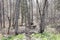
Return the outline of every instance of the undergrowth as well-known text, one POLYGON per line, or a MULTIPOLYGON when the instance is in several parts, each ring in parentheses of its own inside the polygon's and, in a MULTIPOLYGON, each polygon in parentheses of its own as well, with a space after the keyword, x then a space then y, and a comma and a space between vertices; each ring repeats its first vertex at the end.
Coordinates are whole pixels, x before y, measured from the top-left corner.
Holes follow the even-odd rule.
MULTIPOLYGON (((60 34, 56 34, 45 32, 41 34, 40 33, 36 34, 29 35, 34 39, 32 40, 60 40, 60 34)), ((1 40, 24 40, 25 39, 25 35, 21 34, 18 35, 6 37, 2 37, 1 40)))

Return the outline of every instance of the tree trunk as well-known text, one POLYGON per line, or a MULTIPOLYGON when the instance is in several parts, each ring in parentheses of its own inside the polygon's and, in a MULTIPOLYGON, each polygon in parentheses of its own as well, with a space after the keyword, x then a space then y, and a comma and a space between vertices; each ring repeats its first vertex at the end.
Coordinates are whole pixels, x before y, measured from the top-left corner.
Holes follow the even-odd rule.
POLYGON ((5 28, 5 18, 4 7, 4 0, 2 0, 2 8, 3 20, 3 28, 5 28))
POLYGON ((9 25, 8 29, 8 33, 6 34, 9 34, 9 32, 11 25, 11 0, 9 0, 9 5, 10 3, 9 7, 10 5, 10 17, 8 16, 9 25))
POLYGON ((11 20, 12 19, 8 18, 9 22, 8 33, 6 34, 9 34, 9 32, 11 25, 11 20))
POLYGON ((26 32, 26 40, 31 40, 30 34, 31 26, 30 16, 30 0, 27 0, 27 2, 29 2, 29 4, 27 3, 26 5, 28 6, 27 9, 28 9, 27 14, 27 21, 26 32))
POLYGON ((13 4, 13 20, 12 18, 13 24, 12 25, 15 30, 15 6, 16 0, 12 0, 14 1, 13 4))
POLYGON ((45 9, 47 1, 48 0, 45 0, 43 7, 43 13, 41 14, 41 18, 40 29, 40 33, 43 33, 45 28, 45 9))
POLYGON ((34 1, 30 0, 30 13, 31 25, 33 25, 33 2, 34 1))
POLYGON ((44 32, 45 24, 45 9, 47 0, 45 0, 43 7, 43 11, 42 14, 39 6, 38 0, 36 0, 39 10, 40 18, 40 33, 43 33, 44 32))
POLYGON ((2 6, 1 5, 1 0, 0 3, 0 31, 2 27, 2 15, 1 10, 2 12, 1 8, 2 6))
POLYGON ((16 15, 15 19, 16 17, 15 22, 15 35, 18 35, 18 20, 19 16, 20 4, 20 0, 16 0, 15 12, 16 15))

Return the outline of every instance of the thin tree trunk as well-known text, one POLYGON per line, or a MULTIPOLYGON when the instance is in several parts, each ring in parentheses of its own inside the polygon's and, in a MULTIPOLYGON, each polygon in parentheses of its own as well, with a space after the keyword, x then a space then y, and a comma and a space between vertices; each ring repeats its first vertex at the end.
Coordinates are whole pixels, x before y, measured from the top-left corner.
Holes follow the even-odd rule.
POLYGON ((5 18, 4 7, 4 0, 2 0, 2 8, 3 20, 3 28, 5 28, 5 18))
POLYGON ((16 17, 15 24, 15 35, 18 35, 18 24, 19 12, 20 8, 19 10, 20 6, 20 0, 16 0, 16 5, 15 12, 16 16, 15 19, 16 17))
POLYGON ((41 20, 40 29, 40 33, 43 33, 45 28, 45 9, 47 1, 48 0, 45 0, 43 7, 43 12, 41 16, 41 20))
POLYGON ((9 0, 10 8, 10 17, 8 17, 9 25, 8 29, 8 33, 9 35, 9 31, 11 26, 11 0, 9 0))
POLYGON ((28 9, 27 17, 28 25, 29 30, 31 27, 30 15, 30 0, 27 1, 29 2, 28 9))
POLYGON ((2 27, 2 14, 0 12, 0 31, 2 27))
POLYGON ((8 33, 6 34, 9 34, 9 32, 11 25, 11 20, 12 19, 8 18, 9 22, 8 33))
MULTIPOLYGON (((40 21, 41 21, 41 9, 40 9, 38 0, 36 0, 37 6, 37 13, 39 13, 40 17, 40 21)), ((40 28, 41 28, 41 27, 40 26, 40 28)), ((40 30, 39 31, 40 33, 40 30)), ((41 22, 40 22, 40 23, 41 23, 41 22)))
POLYGON ((40 33, 43 33, 44 32, 45 24, 45 9, 47 1, 48 0, 45 0, 43 7, 43 11, 42 14, 39 6, 38 0, 36 0, 39 10, 40 18, 40 33))
POLYGON ((21 27, 23 24, 23 13, 21 13, 21 27))
POLYGON ((30 0, 30 13, 31 21, 31 25, 33 25, 33 2, 34 1, 30 0))
POLYGON ((0 31, 2 27, 2 15, 1 10, 2 12, 1 7, 1 0, 0 3, 0 31))
POLYGON ((23 21, 24 17, 24 10, 25 10, 24 6, 25 6, 23 1, 25 0, 21 0, 21 27, 23 24, 24 19, 23 21))
POLYGON ((15 6, 16 2, 15 1, 17 0, 12 0, 14 1, 13 4, 13 21, 12 19, 13 23, 12 25, 14 29, 15 29, 15 6))
POLYGON ((26 26, 26 31, 28 31, 26 32, 26 40, 31 40, 31 37, 30 37, 30 30, 31 30, 31 21, 30 21, 30 0, 27 0, 26 2, 29 2, 29 4, 28 3, 26 4, 28 7, 27 8, 28 11, 27 11, 27 26, 26 26), (28 5, 27 4, 28 4, 28 5))

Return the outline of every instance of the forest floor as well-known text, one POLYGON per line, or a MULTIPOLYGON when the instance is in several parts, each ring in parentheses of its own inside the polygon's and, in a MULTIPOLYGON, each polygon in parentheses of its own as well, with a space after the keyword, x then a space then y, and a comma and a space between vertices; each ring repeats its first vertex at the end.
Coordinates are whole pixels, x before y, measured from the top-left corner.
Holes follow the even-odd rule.
MULTIPOLYGON (((0 34, 0 38, 1 40, 26 40, 26 37, 24 32, 25 32, 25 27, 19 27, 18 32, 19 34, 18 35, 14 35, 14 33, 15 32, 14 29, 11 27, 10 32, 9 32, 9 35, 7 33, 8 28, 4 28, 4 29, 2 29, 2 31, 0 32, 1 34, 0 34), (2 32, 2 33, 1 33, 2 32)), ((44 33, 41 34, 40 33, 32 33, 30 36, 31 37, 31 40, 60 40, 60 33, 59 34, 56 34, 57 32, 54 30, 54 28, 50 28, 48 27, 46 28, 46 31, 44 33), (54 33, 55 31, 56 33, 54 33), (50 31, 52 31, 50 32, 50 31)), ((33 30, 31 29, 32 32, 38 32, 36 31, 37 29, 33 29, 33 30)))
MULTIPOLYGON (((60 34, 56 34, 45 32, 43 34, 37 33, 38 34, 33 34, 29 35, 31 36, 31 40, 60 40, 60 34)), ((26 38, 25 34, 21 34, 17 35, 14 35, 6 37, 0 35, 2 37, 0 39, 3 40, 26 40, 26 38)))

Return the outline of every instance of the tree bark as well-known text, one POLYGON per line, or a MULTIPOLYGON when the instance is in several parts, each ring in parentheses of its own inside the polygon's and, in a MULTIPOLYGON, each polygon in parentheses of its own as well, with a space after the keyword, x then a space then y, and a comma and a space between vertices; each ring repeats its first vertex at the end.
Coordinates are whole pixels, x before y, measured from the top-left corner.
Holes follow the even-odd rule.
POLYGON ((30 15, 31 25, 33 25, 33 2, 34 1, 30 0, 30 15))
POLYGON ((40 33, 43 33, 45 28, 45 9, 47 1, 48 0, 45 0, 43 7, 43 12, 41 16, 41 20, 40 27, 40 33))
POLYGON ((36 0, 39 10, 40 18, 40 33, 43 33, 44 32, 45 24, 45 9, 47 1, 48 0, 45 0, 44 5, 43 3, 43 7, 42 14, 39 6, 38 0, 36 0))
POLYGON ((1 5, 1 0, 0 3, 0 31, 2 27, 2 15, 1 10, 2 12, 1 8, 2 6, 1 5))
POLYGON ((15 30, 15 8, 16 0, 12 0, 14 1, 13 4, 13 20, 12 18, 13 24, 12 25, 15 30))
POLYGON ((4 7, 4 0, 2 0, 2 8, 3 20, 3 28, 5 28, 5 18, 4 7))
POLYGON ((18 21, 19 15, 20 5, 20 1, 22 0, 16 0, 15 12, 16 16, 15 19, 16 17, 15 22, 15 35, 18 35, 18 21))
POLYGON ((9 7, 10 5, 9 9, 10 7, 10 17, 8 16, 9 25, 8 29, 8 33, 6 34, 9 34, 9 32, 11 25, 11 0, 9 0, 9 5, 10 3, 9 7))

